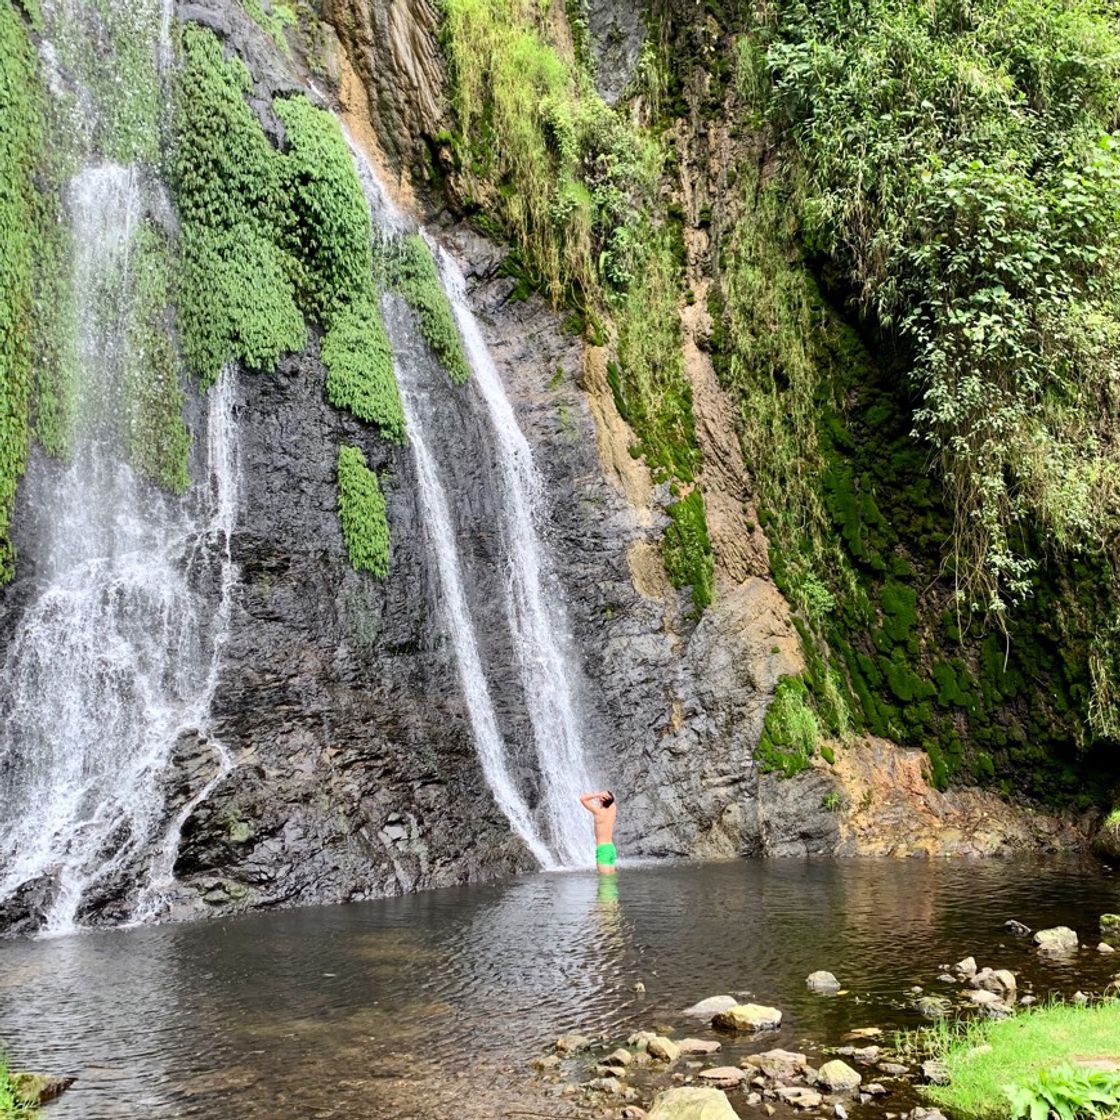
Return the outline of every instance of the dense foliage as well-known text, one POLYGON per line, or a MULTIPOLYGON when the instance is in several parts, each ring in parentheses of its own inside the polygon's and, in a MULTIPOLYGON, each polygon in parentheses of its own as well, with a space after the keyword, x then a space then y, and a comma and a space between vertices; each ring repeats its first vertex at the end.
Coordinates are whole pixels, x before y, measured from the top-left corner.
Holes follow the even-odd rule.
POLYGON ((862 305, 913 350, 911 373, 919 398, 914 427, 937 451, 954 514, 953 567, 965 607, 999 614, 1030 593, 1037 560, 1031 545, 1115 554, 1120 510, 1120 460, 1116 445, 1120 343, 1120 136, 1120 36, 1115 13, 1089 0, 998 0, 918 6, 893 0, 777 5, 746 50, 765 49, 765 65, 774 82, 770 118, 791 132, 799 156, 797 200, 805 242, 841 262, 862 305))
POLYGON ((369 210, 336 118, 299 97, 274 101, 273 109, 285 125, 288 147, 283 153, 273 148, 245 99, 251 80, 241 60, 227 57, 213 33, 188 24, 181 33, 184 64, 177 82, 173 181, 182 222, 180 315, 185 357, 204 385, 212 383, 225 363, 236 360, 255 370, 272 370, 283 353, 301 350, 306 340, 305 314, 325 329, 321 353, 327 369, 327 395, 332 402, 377 425, 389 438, 403 438, 404 419, 374 283, 369 210))
POLYGON ((344 538, 352 566, 359 571, 367 571, 379 578, 385 578, 389 572, 390 554, 390 537, 384 498, 375 472, 369 469, 364 455, 359 448, 343 444, 339 449, 337 469, 339 514, 344 538))
POLYGON ((657 206, 657 190, 667 151, 655 134, 608 107, 594 88, 585 51, 572 58, 556 44, 547 10, 520 0, 446 0, 444 38, 450 62, 462 183, 483 225, 495 225, 518 246, 514 268, 575 310, 574 323, 586 323, 589 335, 604 342, 615 335, 617 360, 611 362, 609 379, 617 405, 638 439, 633 452, 644 457, 658 481, 668 481, 678 497, 687 490, 697 495, 671 513, 663 550, 675 585, 691 588, 697 614, 711 600, 713 560, 704 519, 703 496, 691 488, 700 459, 681 347, 681 250, 657 206), (687 542, 681 536, 685 513, 687 542))
POLYGON ((24 469, 28 448, 32 377, 33 257, 36 241, 37 205, 33 176, 41 144, 43 110, 35 56, 22 16, 9 0, 0 0, 0 584, 13 576, 15 558, 8 531, 17 485, 24 469))

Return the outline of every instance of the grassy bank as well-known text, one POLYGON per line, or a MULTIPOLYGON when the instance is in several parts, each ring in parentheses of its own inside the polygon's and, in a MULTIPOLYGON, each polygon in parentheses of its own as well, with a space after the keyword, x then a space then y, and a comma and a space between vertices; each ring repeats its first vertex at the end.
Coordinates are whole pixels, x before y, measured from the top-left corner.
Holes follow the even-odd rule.
POLYGON ((20 1076, 10 1071, 5 1056, 0 1052, 0 1120, 32 1120, 39 1115, 38 1109, 25 1098, 20 1091, 20 1076))
MULTIPOLYGON (((1025 1011, 1008 1019, 975 1021, 961 1028, 946 1027, 934 1042, 935 1055, 945 1063, 950 1079, 947 1085, 929 1087, 926 1092, 931 1101, 963 1118, 1005 1118, 1011 1113, 1008 1088, 1037 1090, 1046 1086, 1037 1075, 1080 1061, 1102 1058, 1120 1060, 1120 1003, 1110 1002, 1089 1007, 1061 1004, 1025 1011)), ((1110 1079, 1120 1090, 1120 1075, 1112 1075, 1110 1079)), ((1090 1111, 1075 1109, 1078 1114, 1091 1115, 1090 1111)))

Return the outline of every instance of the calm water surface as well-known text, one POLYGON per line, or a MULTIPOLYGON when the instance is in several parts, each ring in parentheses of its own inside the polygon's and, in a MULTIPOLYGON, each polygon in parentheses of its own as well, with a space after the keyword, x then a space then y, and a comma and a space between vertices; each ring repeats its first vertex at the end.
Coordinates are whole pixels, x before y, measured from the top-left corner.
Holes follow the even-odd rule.
MULTIPOLYGON (((527 1082, 526 1063, 566 1030, 616 1037, 655 1025, 704 1035, 704 1025, 683 1019, 680 1010, 710 994, 747 993, 786 1012, 781 1033, 725 1051, 834 1044, 853 1026, 916 1026, 922 1021, 905 1007, 912 984, 950 995, 954 989, 936 981, 940 966, 972 953, 981 964, 1015 969, 1036 994, 1104 989, 1120 961, 1095 951, 1098 914, 1120 909, 1120 884, 1097 866, 1055 861, 1003 862, 779 861, 624 869, 614 899, 593 874, 543 875, 374 902, 179 925, 0 943, 0 1032, 15 1065, 73 1074, 79 1081, 49 1113, 50 1120, 188 1117, 247 1120, 295 1117, 448 1118, 513 1115, 527 1082), (1030 945, 1001 930, 1008 917, 1035 927, 1070 924, 1092 945, 1067 962, 1040 962, 1030 945), (832 999, 809 994, 803 979, 818 967, 836 972, 847 993, 832 999)), ((569 1104, 556 1098, 551 1113, 534 1100, 535 1115, 564 1115, 569 1104)))

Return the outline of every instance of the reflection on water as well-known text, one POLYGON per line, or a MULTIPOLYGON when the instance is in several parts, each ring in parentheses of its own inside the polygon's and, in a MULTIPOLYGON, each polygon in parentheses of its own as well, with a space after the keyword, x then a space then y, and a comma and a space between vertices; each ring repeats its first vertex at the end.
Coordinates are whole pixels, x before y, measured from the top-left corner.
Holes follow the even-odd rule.
MULTIPOLYGON (((1019 970, 1037 993, 1103 988, 1113 970, 1108 957, 1086 950, 1073 962, 1039 962, 1029 945, 1004 933, 1002 923, 1013 916, 1035 927, 1067 923, 1094 940, 1099 913, 1120 909, 1117 886, 1099 869, 1069 863, 789 862, 639 868, 608 877, 585 873, 534 876, 494 885, 453 889, 376 902, 201 923, 0 944, 0 1032, 16 1064, 77 1075, 80 1081, 50 1113, 55 1120, 184 1117, 239 1120, 303 1116, 430 1118, 497 1115, 525 1082, 525 1062, 568 1029, 617 1036, 655 1024, 700 1029, 681 1018, 679 1010, 710 994, 746 992, 785 1011, 783 1031, 766 1046, 833 1042, 854 1025, 917 1025, 917 1016, 902 1008, 906 988, 934 983, 940 966, 972 952, 980 963, 1019 970), (818 967, 834 971, 851 995, 827 1000, 808 993, 803 978, 818 967)), ((558 1099, 548 1115, 565 1115, 558 1099)))

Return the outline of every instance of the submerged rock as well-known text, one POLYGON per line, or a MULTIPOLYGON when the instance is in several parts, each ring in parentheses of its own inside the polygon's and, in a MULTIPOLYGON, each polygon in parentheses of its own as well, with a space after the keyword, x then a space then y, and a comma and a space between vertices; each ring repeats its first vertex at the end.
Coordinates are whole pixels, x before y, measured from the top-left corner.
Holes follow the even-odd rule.
POLYGON ((782 1012, 778 1009, 764 1005, 752 1004, 738 1004, 715 1015, 712 1020, 712 1026, 720 1030, 740 1032, 755 1032, 777 1028, 782 1022, 782 1012))
POLYGON ((654 1101, 647 1115, 647 1120, 739 1120, 727 1097, 721 1090, 707 1087, 680 1087, 661 1093, 654 1101))
POLYGON ((578 1033, 572 1032, 563 1035, 558 1038, 555 1045, 558 1052, 574 1053, 586 1050, 591 1046, 591 1039, 578 1033))
POLYGON ((831 972, 820 970, 814 972, 807 977, 806 984, 813 991, 824 994, 831 994, 840 990, 841 986, 838 980, 831 972))
POLYGON ((1032 931, 1028 926, 1016 920, 1009 920, 1004 923, 1003 928, 1014 935, 1023 937, 1030 936, 1032 931))
POLYGON ((714 1040, 706 1040, 691 1038, 687 1038, 677 1041, 678 1049, 682 1055, 691 1054, 710 1054, 721 1050, 721 1043, 714 1040))
POLYGON ((1034 941, 1041 952, 1053 954, 1064 954, 1076 951, 1079 943, 1077 933, 1068 927, 1061 926, 1037 931, 1034 935, 1034 941))

